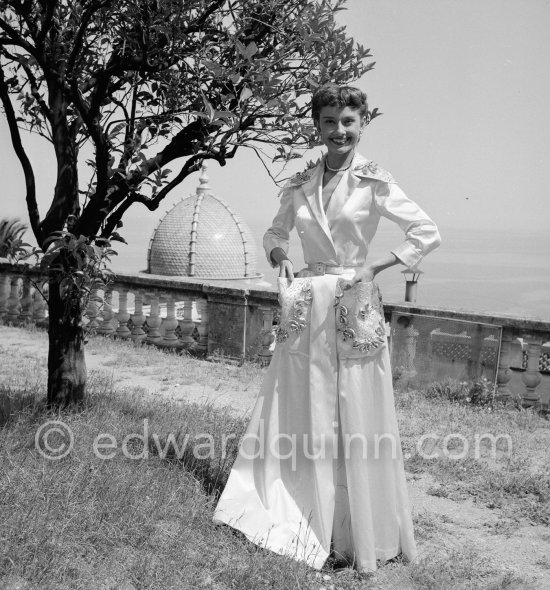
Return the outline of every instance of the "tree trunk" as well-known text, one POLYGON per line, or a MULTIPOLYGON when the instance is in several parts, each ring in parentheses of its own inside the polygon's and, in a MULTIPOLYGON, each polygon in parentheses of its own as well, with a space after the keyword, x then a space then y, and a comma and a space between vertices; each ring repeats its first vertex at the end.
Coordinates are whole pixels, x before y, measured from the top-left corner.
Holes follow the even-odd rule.
POLYGON ((49 406, 62 407, 83 401, 85 396, 86 379, 87 375, 84 352, 84 334, 82 324, 82 311, 79 297, 72 297, 70 303, 61 297, 59 281, 57 277, 50 276, 49 285, 49 330, 48 379, 47 401, 49 406))

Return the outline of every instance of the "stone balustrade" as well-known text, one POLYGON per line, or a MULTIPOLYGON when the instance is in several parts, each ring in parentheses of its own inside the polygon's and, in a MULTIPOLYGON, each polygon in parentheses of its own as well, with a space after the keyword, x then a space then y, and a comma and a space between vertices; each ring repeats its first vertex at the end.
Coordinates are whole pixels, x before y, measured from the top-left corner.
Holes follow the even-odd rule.
MULTIPOLYGON (((383 304, 387 322, 393 317, 414 315, 433 319, 433 325, 448 323, 453 320, 458 323, 471 323, 474 333, 468 334, 466 330, 459 333, 451 333, 435 329, 431 331, 428 340, 431 346, 450 341, 455 347, 466 346, 470 362, 477 360, 474 364, 480 364, 481 356, 478 354, 483 343, 485 354, 496 355, 496 395, 498 399, 521 398, 523 406, 537 406, 542 405, 548 408, 550 398, 550 320, 527 318, 502 314, 496 315, 486 313, 422 306, 415 303, 383 304), (481 340, 475 328, 480 325, 495 327, 500 338, 496 339, 492 335, 481 340), (543 381, 545 387, 540 387, 543 381)), ((427 357, 418 354, 415 344, 421 340, 419 331, 408 325, 403 347, 407 349, 407 361, 412 368, 427 357), (420 359, 415 363, 416 356, 420 359)), ((469 366, 468 371, 471 380, 482 374, 475 366, 469 366)))
MULTIPOLYGON (((88 328, 106 336, 142 342, 165 348, 186 350, 212 357, 221 354, 235 359, 254 358, 267 365, 271 357, 274 339, 273 329, 278 317, 277 290, 256 288, 253 282, 203 280, 192 278, 175 278, 151 275, 119 273, 106 290, 94 289, 90 295, 85 316, 88 328)), ((433 318, 435 329, 409 324, 392 346, 402 348, 404 363, 410 372, 422 372, 434 349, 452 346, 468 358, 468 377, 480 376, 481 346, 485 355, 492 356, 496 369, 497 396, 502 399, 521 396, 524 406, 548 405, 550 394, 550 321, 421 306, 415 303, 385 303, 384 308, 387 322, 411 315, 433 318), (482 332, 447 329, 453 321, 494 326, 498 336, 483 337, 482 332)), ((0 322, 15 325, 32 324, 47 326, 47 281, 37 268, 26 265, 14 265, 0 259, 0 322)))
MULTIPOLYGON (((93 289, 88 300, 84 321, 88 328, 102 335, 152 344, 161 347, 193 351, 210 355, 218 354, 238 359, 256 357, 268 364, 271 354, 273 318, 277 307, 277 295, 275 291, 256 289, 253 284, 246 281, 203 281, 192 278, 175 278, 145 274, 130 274, 118 273, 115 280, 105 289, 93 289)), ((0 260, 0 322, 18 325, 33 323, 42 326, 47 324, 47 281, 37 268, 26 265, 13 265, 0 260)))

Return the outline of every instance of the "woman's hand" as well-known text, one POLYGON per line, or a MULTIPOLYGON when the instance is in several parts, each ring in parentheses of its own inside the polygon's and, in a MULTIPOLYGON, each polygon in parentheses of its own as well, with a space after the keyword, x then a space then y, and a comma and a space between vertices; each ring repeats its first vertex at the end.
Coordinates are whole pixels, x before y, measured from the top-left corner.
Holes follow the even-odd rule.
POLYGON ((345 289, 349 289, 359 282, 369 282, 373 281, 376 273, 374 268, 370 266, 364 266, 357 270, 355 274, 350 281, 346 284, 345 289))
POLYGON ((375 276, 381 271, 399 263, 401 261, 392 253, 389 254, 371 263, 366 264, 356 271, 355 275, 348 283, 345 288, 348 289, 354 286, 358 282, 368 282, 373 281, 375 276))
POLYGON ((279 278, 288 278, 290 284, 294 278, 292 262, 288 258, 285 251, 279 247, 275 247, 270 254, 271 259, 274 263, 279 265, 279 278))
POLYGON ((279 277, 287 278, 290 284, 294 278, 292 262, 288 259, 280 260, 279 267, 279 277))

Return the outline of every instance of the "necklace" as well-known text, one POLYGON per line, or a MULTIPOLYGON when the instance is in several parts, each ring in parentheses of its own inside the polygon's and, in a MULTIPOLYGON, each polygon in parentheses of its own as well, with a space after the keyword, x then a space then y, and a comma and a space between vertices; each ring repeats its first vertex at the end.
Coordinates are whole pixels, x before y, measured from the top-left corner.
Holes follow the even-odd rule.
POLYGON ((326 169, 332 172, 339 172, 348 170, 351 166, 351 161, 346 167, 340 168, 333 168, 328 165, 328 157, 325 161, 325 165, 326 169))

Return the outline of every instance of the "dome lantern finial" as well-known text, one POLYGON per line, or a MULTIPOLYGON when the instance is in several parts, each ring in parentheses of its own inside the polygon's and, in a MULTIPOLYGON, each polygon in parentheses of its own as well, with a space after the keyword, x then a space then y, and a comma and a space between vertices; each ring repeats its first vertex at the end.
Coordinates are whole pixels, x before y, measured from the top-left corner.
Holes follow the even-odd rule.
POLYGON ((209 179, 207 173, 207 164, 204 160, 201 166, 201 174, 199 178, 199 185, 197 188, 197 194, 203 194, 211 192, 211 188, 208 183, 209 179))

